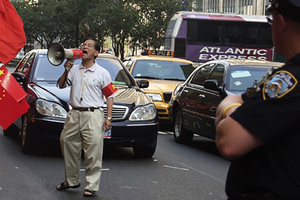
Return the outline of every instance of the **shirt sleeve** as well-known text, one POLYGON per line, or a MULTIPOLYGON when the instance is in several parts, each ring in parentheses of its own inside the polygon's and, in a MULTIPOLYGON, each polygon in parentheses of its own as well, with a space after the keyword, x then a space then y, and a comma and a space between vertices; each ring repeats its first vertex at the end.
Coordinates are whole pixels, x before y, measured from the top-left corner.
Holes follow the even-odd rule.
POLYGON ((117 90, 116 86, 112 83, 111 77, 109 73, 106 70, 104 74, 103 86, 102 91, 103 95, 107 98, 111 98, 115 96, 115 93, 117 90))
POLYGON ((250 99, 247 101, 233 113, 230 116, 248 130, 259 138, 266 143, 270 142, 275 138, 279 137, 287 131, 287 129, 292 128, 298 124, 299 122, 298 118, 296 121, 293 116, 299 115, 300 109, 294 109, 292 105, 295 105, 295 100, 291 101, 284 99, 273 100, 263 101, 254 101, 250 99))

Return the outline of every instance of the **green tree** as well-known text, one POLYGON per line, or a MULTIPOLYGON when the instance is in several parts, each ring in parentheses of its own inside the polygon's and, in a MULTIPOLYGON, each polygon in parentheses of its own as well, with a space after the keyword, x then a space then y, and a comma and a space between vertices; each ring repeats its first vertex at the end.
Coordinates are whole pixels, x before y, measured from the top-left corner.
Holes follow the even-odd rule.
POLYGON ((155 48, 159 48, 164 42, 164 34, 170 19, 176 11, 180 10, 181 1, 175 0, 153 0, 149 1, 139 0, 91 0, 87 1, 83 0, 39 0, 38 2, 31 0, 27 1, 14 1, 13 4, 23 21, 28 44, 33 44, 34 40, 39 42, 42 48, 48 48, 51 43, 56 42, 60 42, 66 48, 78 47, 80 42, 86 37, 90 36, 98 39, 103 46, 105 36, 111 36, 113 43, 114 52, 123 59, 124 53, 124 46, 132 42, 133 49, 136 44, 146 43, 155 48))
POLYGON ((96 19, 96 24, 101 24, 103 28, 106 32, 106 35, 111 37, 113 42, 113 47, 115 52, 118 57, 119 53, 122 60, 123 59, 124 53, 124 46, 127 40, 130 36, 135 26, 139 19, 139 15, 134 6, 130 1, 118 0, 100 0, 98 5, 96 11, 100 13, 100 17, 96 19))
POLYGON ((141 23, 139 26, 140 28, 137 33, 136 37, 142 43, 147 43, 151 46, 155 48, 159 48, 164 43, 164 39, 165 31, 169 22, 169 21, 176 11, 180 10, 181 1, 175 0, 156 0, 148 1, 134 0, 136 4, 139 9, 141 18, 141 23))

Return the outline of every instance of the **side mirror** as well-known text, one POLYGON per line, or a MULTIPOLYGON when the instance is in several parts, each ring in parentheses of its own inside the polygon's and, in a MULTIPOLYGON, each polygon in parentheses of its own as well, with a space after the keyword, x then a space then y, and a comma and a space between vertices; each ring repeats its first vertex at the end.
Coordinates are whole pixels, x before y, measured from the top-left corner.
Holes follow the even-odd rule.
POLYGON ((218 81, 213 79, 207 79, 209 80, 205 80, 204 83, 204 88, 212 90, 219 91, 218 85, 218 81))
POLYGON ((146 80, 137 80, 136 82, 140 88, 148 88, 149 86, 149 82, 146 80))
POLYGON ((25 75, 21 73, 15 72, 16 73, 12 73, 12 75, 22 87, 26 90, 27 90, 27 79, 25 75))

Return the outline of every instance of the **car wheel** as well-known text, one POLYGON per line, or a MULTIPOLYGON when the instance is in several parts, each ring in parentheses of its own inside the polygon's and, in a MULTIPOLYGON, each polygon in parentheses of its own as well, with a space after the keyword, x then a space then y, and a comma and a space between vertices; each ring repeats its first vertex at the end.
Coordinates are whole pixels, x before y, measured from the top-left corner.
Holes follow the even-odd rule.
POLYGON ((142 158, 151 158, 154 154, 156 150, 156 141, 154 146, 142 145, 137 145, 133 147, 133 150, 135 157, 142 158))
POLYGON ((181 110, 178 108, 175 113, 174 126, 174 136, 175 142, 183 144, 187 144, 191 142, 193 138, 193 133, 183 128, 183 119, 181 110))
POLYGON ((10 136, 17 136, 19 132, 18 128, 14 125, 9 126, 6 130, 3 130, 3 133, 4 135, 9 137, 10 136))
POLYGON ((32 143, 30 137, 30 135, 28 131, 28 118, 26 114, 23 119, 21 134, 21 149, 24 154, 28 154, 32 152, 33 148, 32 143))

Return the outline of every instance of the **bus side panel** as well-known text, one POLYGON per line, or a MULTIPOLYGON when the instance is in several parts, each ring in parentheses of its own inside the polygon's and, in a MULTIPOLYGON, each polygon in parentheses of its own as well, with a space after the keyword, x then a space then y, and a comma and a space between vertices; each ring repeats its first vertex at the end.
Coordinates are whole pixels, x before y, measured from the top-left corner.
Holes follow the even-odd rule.
POLYGON ((248 59, 253 60, 272 61, 274 50, 273 48, 244 48, 240 47, 220 46, 215 46, 195 45, 186 45, 186 59, 196 62, 203 63, 208 62, 206 61, 225 59, 248 59))

